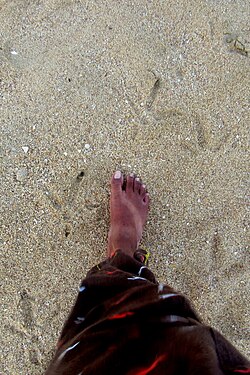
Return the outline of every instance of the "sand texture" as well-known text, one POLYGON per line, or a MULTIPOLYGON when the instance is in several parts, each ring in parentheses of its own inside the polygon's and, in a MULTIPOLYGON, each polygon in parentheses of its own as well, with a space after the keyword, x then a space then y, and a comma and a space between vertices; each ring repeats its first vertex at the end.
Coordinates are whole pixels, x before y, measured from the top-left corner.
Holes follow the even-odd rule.
POLYGON ((249 354, 249 298, 247 196, 249 105, 250 3, 246 0, 232 1, 172 0, 168 1, 72 0, 0 0, 0 100, 1 132, 0 144, 1 198, 1 344, 0 373, 6 375, 42 375, 53 353, 55 344, 65 319, 77 294, 78 285, 88 269, 104 257, 109 223, 109 178, 118 167, 125 172, 133 171, 143 178, 151 195, 151 209, 142 244, 152 252, 151 267, 160 281, 170 284, 190 297, 205 322, 220 330, 242 353, 249 354))

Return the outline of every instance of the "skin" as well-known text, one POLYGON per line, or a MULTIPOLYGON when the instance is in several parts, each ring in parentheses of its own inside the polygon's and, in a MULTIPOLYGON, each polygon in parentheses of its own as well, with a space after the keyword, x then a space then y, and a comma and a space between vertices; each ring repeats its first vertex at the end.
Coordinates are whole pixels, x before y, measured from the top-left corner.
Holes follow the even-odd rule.
POLYGON ((141 239, 144 225, 148 216, 149 204, 149 195, 146 191, 146 186, 133 174, 127 175, 125 179, 120 171, 116 171, 112 177, 111 182, 111 189, 110 208, 111 220, 108 238, 108 243, 107 256, 109 257, 113 255, 119 248, 132 257, 134 253, 138 248, 141 239))

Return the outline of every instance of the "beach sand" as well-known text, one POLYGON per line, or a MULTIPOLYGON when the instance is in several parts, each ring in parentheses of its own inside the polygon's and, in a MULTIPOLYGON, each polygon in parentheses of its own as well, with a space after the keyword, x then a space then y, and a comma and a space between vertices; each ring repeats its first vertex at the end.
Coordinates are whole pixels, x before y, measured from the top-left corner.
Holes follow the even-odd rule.
POLYGON ((78 285, 90 267, 104 258, 109 224, 109 180, 115 170, 120 169, 125 173, 133 171, 143 179, 151 195, 150 215, 141 245, 151 250, 151 268, 161 282, 168 283, 189 297, 206 323, 218 329, 244 354, 249 355, 249 288, 247 236, 247 172, 249 165, 247 146, 249 115, 249 51, 250 47, 249 2, 180 0, 176 1, 60 0, 0 0, 0 65, 1 147, 1 345, 0 374, 43 374, 53 354, 61 328, 77 294, 78 285))

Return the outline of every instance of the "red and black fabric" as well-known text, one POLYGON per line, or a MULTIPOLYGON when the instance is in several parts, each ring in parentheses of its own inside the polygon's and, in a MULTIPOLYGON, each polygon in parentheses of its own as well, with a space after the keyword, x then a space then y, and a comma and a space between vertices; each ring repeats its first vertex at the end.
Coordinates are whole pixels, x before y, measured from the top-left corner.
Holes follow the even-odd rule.
POLYGON ((118 249, 113 257, 102 262, 90 270, 79 288, 79 294, 75 304, 63 328, 55 355, 47 371, 46 375, 157 375, 199 375, 250 374, 249 363, 226 339, 215 330, 203 324, 187 298, 175 291, 170 287, 157 282, 154 275, 147 266, 145 253, 141 250, 137 251, 133 259, 118 249))

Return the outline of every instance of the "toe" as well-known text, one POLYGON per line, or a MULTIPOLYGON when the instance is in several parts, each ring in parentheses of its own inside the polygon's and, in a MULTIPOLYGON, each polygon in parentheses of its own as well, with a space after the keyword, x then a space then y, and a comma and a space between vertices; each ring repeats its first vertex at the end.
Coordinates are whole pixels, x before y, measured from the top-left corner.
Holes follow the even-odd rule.
POLYGON ((143 199, 145 196, 146 192, 146 188, 145 184, 142 184, 140 188, 140 194, 142 197, 143 199))
POLYGON ((145 204, 146 205, 150 204, 149 203, 149 195, 150 194, 146 193, 144 199, 143 197, 143 201, 145 204))
POLYGON ((137 176, 134 181, 134 192, 137 192, 139 195, 140 191, 141 183, 139 178, 137 176))
POLYGON ((135 176, 133 173, 130 173, 127 177, 126 192, 133 192, 134 188, 134 184, 135 176))
POLYGON ((116 193, 122 192, 123 178, 121 171, 116 171, 112 177, 111 182, 111 192, 116 193))

